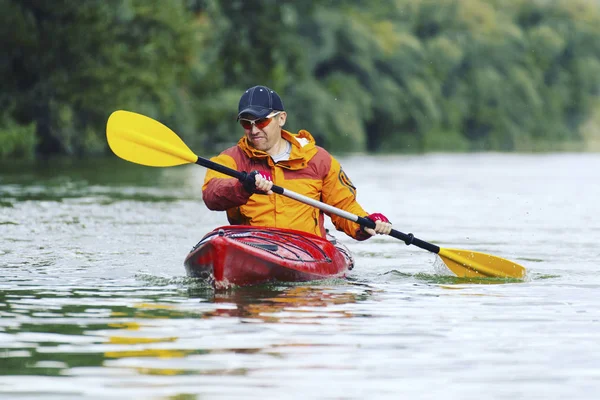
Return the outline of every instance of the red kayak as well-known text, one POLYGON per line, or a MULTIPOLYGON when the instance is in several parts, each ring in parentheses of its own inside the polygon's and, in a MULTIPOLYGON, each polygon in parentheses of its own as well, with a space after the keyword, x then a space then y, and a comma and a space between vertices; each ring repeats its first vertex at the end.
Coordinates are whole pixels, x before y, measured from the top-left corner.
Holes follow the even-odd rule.
POLYGON ((353 266, 353 258, 348 249, 329 235, 327 239, 308 233, 288 229, 246 226, 221 226, 206 235, 192 250, 186 258, 184 263, 188 276, 206 279, 212 283, 215 288, 222 289, 234 286, 245 286, 271 282, 299 282, 344 277, 353 266))

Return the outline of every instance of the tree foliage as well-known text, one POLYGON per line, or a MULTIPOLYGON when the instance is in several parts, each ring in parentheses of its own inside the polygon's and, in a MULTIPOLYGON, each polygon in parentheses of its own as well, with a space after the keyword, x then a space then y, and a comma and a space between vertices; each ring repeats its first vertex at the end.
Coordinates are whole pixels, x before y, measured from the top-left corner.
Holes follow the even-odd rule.
POLYGON ((0 36, 3 43, 3 55, 0 68, 4 88, 0 94, 0 107, 12 109, 11 118, 24 125, 36 123, 39 153, 64 153, 79 154, 105 146, 101 137, 106 119, 112 110, 119 108, 131 108, 160 114, 174 112, 173 90, 185 81, 194 37, 188 33, 190 17, 182 1, 138 0, 81 1, 59 0, 0 0, 0 36))
POLYGON ((321 144, 333 151, 381 151, 556 150, 566 143, 583 143, 582 129, 596 113, 600 83, 600 5, 588 0, 247 0, 51 0, 0 0, 0 29, 2 90, 0 94, 0 157, 59 154, 86 154, 105 151, 104 126, 109 113, 120 108, 143 112, 168 124, 197 150, 211 153, 237 140, 242 133, 235 120, 237 102, 244 89, 255 84, 269 85, 281 94, 289 114, 287 129, 309 129, 321 144))

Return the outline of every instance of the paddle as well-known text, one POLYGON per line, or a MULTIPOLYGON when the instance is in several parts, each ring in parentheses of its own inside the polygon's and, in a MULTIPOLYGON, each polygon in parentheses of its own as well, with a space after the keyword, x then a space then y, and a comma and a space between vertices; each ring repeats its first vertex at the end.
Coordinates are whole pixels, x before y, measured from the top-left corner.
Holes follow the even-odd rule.
MULTIPOLYGON (((163 167, 194 163, 238 179, 245 179, 245 173, 232 169, 196 155, 188 147, 172 130, 159 122, 140 114, 121 110, 112 113, 107 122, 107 139, 110 147, 117 156, 131 162, 148 166, 163 167)), ((526 272, 525 268, 509 260, 479 252, 455 249, 445 249, 417 238, 412 233, 406 234, 393 229, 389 236, 402 240, 408 245, 412 245, 437 254, 451 271, 460 277, 482 277, 523 278, 526 272)), ((327 212, 355 222, 366 227, 375 228, 375 223, 369 219, 361 217, 281 187, 274 185, 272 191, 327 212)))

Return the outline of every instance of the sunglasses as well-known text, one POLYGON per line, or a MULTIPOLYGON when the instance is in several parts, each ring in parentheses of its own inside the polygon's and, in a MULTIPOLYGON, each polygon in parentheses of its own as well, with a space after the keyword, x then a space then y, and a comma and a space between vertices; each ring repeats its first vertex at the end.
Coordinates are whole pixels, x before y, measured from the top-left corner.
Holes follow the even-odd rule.
POLYGON ((244 129, 249 130, 250 130, 255 126, 259 129, 263 129, 269 125, 273 118, 274 117, 281 113, 281 111, 275 113, 264 118, 252 120, 240 118, 239 120, 240 124, 244 129))

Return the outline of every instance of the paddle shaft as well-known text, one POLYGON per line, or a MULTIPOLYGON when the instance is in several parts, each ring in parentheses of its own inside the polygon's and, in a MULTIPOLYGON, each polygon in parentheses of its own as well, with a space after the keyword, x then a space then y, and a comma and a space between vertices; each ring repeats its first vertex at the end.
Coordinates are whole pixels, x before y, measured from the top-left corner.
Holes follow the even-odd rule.
MULTIPOLYGON (((376 225, 374 221, 364 217, 361 217, 300 194, 299 194, 274 184, 271 190, 275 193, 282 195, 312 206, 321 210, 355 222, 365 227, 374 229, 376 225)), ((389 235, 400 240, 404 241, 406 245, 413 245, 436 254, 440 253, 440 247, 417 238, 411 233, 408 234, 392 229, 389 235)), ((246 175, 242 172, 235 170, 199 156, 195 163, 205 167, 235 178, 242 181, 246 175)))

